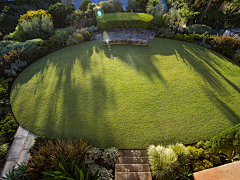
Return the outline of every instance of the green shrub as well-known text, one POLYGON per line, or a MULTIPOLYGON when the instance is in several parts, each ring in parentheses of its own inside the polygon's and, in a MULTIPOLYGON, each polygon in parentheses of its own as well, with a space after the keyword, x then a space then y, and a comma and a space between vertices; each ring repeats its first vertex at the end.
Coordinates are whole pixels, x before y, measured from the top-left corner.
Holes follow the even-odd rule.
POLYGON ((7 78, 9 79, 1 78, 0 81, 0 97, 3 98, 1 97, 5 97, 8 95, 6 94, 8 90, 9 83, 12 82, 13 78, 7 78))
POLYGON ((73 4, 69 6, 70 5, 64 5, 61 3, 57 3, 55 4, 50 6, 49 9, 49 14, 51 14, 53 18, 54 28, 63 28, 67 27, 68 23, 66 20, 67 15, 69 15, 73 14, 75 10, 75 6, 73 4))
POLYGON ((174 37, 175 40, 181 40, 182 42, 183 38, 183 35, 179 33, 176 33, 174 37))
POLYGON ((234 61, 237 61, 235 62, 240 63, 240 54, 235 54, 234 61))
POLYGON ((14 41, 23 42, 27 40, 31 39, 28 35, 21 27, 17 26, 15 31, 14 32, 9 34, 9 35, 4 36, 3 40, 10 40, 14 41))
POLYGON ((17 6, 11 5, 10 6, 6 6, 0 15, 0 31, 1 33, 6 35, 10 33, 14 32, 16 27, 19 22, 20 15, 26 14, 25 13, 29 10, 38 10, 26 5, 17 6))
POLYGON ((48 50, 51 50, 57 47, 57 43, 55 39, 55 35, 51 36, 48 40, 44 40, 44 41, 37 44, 39 46, 43 46, 47 47, 48 50))
POLYGON ((222 163, 219 156, 213 155, 211 155, 210 162, 211 162, 216 165, 221 165, 222 163))
POLYGON ((12 118, 10 113, 8 114, 4 117, 0 117, 0 137, 2 137, 8 141, 13 141, 14 139, 14 135, 18 127, 18 125, 16 124, 14 124, 14 120, 12 118))
POLYGON ((56 144, 57 140, 57 139, 53 137, 49 138, 47 138, 44 136, 38 136, 38 137, 34 139, 34 142, 30 149, 29 148, 28 153, 32 154, 30 155, 32 156, 34 152, 40 151, 39 150, 39 148, 45 146, 46 142, 50 141, 55 144, 56 144))
POLYGON ((83 0, 80 6, 79 5, 79 10, 84 11, 86 11, 89 3, 93 3, 89 0, 83 0))
POLYGON ((210 44, 212 40, 214 40, 216 36, 217 35, 210 35, 207 31, 200 36, 202 36, 202 40, 208 44, 210 44))
POLYGON ((6 158, 4 157, 6 156, 9 146, 8 145, 10 144, 6 143, 5 144, 6 140, 4 137, 0 136, 0 159, 6 158))
POLYGON ((203 148, 204 150, 204 143, 205 145, 204 141, 199 141, 197 144, 198 149, 199 148, 203 148))
POLYGON ((212 168, 213 166, 213 164, 207 160, 205 158, 203 161, 195 160, 192 162, 193 167, 193 171, 196 172, 201 171, 205 169, 212 168))
POLYGON ((212 5, 207 12, 207 13, 204 17, 204 18, 201 23, 201 24, 206 25, 214 29, 223 29, 224 27, 224 25, 221 25, 224 24, 224 22, 220 22, 221 24, 216 24, 216 26, 213 22, 213 19, 223 20, 226 19, 226 14, 221 11, 217 11, 217 9, 216 5, 212 5))
POLYGON ((210 156, 207 151, 206 151, 203 149, 202 148, 198 149, 194 147, 188 146, 187 149, 189 150, 189 154, 188 158, 191 160, 207 159, 211 157, 210 156))
POLYGON ((59 155, 61 153, 66 161, 68 161, 70 157, 70 154, 73 153, 73 158, 75 159, 79 158, 80 159, 77 164, 78 168, 80 166, 84 159, 87 149, 88 151, 89 145, 88 147, 86 142, 85 144, 80 137, 80 141, 75 142, 77 141, 74 140, 74 144, 71 140, 67 142, 62 140, 57 139, 57 143, 55 144, 50 141, 49 141, 42 147, 31 156, 28 162, 27 161, 29 179, 41 179, 43 175, 43 171, 44 172, 51 170, 54 164, 53 164, 52 160, 57 162, 61 162, 59 155))
POLYGON ((211 145, 207 146, 211 148, 212 152, 217 152, 221 151, 225 153, 227 153, 230 151, 239 151, 240 147, 240 124, 237 125, 233 127, 231 127, 227 129, 221 133, 218 134, 212 138, 210 140, 211 145))
POLYGON ((158 29, 157 35, 158 34, 160 35, 157 37, 162 38, 167 38, 172 39, 174 37, 175 33, 170 27, 166 27, 168 28, 162 28, 158 29))
POLYGON ((55 39, 59 47, 60 46, 64 46, 67 41, 69 37, 69 35, 72 35, 72 28, 67 28, 63 29, 59 29, 55 31, 55 39))
POLYGON ((211 31, 213 29, 210 27, 205 25, 199 24, 195 24, 188 26, 185 28, 185 32, 188 34, 193 34, 195 33, 200 35, 207 31, 211 31))
POLYGON ((213 50, 231 59, 233 58, 236 52, 236 51, 233 50, 229 47, 224 47, 216 45, 214 45, 213 48, 213 50))
POLYGON ((175 169, 177 169, 179 166, 177 155, 172 149, 163 147, 163 146, 158 145, 156 148, 154 145, 152 145, 148 147, 147 151, 150 167, 153 177, 157 178, 158 179, 166 178, 169 173, 175 169))
POLYGON ((89 41, 90 41, 90 37, 91 35, 89 31, 85 31, 83 35, 84 35, 85 38, 86 36, 86 40, 89 41))
POLYGON ((202 36, 198 34, 194 34, 193 37, 194 35, 194 40, 202 41, 202 36))
POLYGON ((113 13, 117 11, 115 11, 115 6, 113 2, 114 1, 102 1, 98 3, 100 7, 100 9, 102 9, 104 13, 105 14, 109 13, 113 13))
POLYGON ((32 18, 32 22, 24 20, 20 23, 20 25, 24 31, 31 39, 35 39, 39 38, 45 40, 43 39, 48 39, 48 37, 54 33, 52 27, 53 29, 53 23, 45 16, 44 18, 43 16, 40 24, 39 21, 38 17, 36 17, 32 18))
POLYGON ((38 47, 37 44, 38 43, 44 41, 41 39, 31 39, 33 40, 28 40, 24 42, 7 41, 4 41, 0 42, 0 47, 1 45, 0 51, 0 55, 7 54, 13 49, 17 50, 18 49, 24 49, 22 56, 22 59, 28 63, 29 65, 29 60, 23 57, 30 53, 38 47))

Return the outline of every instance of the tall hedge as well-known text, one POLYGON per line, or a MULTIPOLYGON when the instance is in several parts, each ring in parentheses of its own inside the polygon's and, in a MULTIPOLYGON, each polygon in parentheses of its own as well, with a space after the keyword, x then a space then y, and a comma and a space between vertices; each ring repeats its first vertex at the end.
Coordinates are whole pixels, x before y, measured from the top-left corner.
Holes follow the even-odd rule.
POLYGON ((64 5, 61 3, 57 3, 55 4, 50 6, 48 12, 48 13, 52 15, 53 18, 54 28, 66 28, 68 24, 66 18, 68 14, 70 15, 74 13, 75 11, 75 6, 73 4, 69 5, 64 5))

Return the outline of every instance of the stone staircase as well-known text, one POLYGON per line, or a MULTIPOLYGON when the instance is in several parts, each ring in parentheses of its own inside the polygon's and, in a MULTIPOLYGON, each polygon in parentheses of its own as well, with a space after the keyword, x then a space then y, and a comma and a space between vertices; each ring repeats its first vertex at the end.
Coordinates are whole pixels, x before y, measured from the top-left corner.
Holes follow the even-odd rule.
POLYGON ((116 164, 115 165, 115 180, 152 180, 152 176, 150 170, 150 166, 148 161, 147 152, 146 150, 119 150, 120 157, 118 159, 116 164))

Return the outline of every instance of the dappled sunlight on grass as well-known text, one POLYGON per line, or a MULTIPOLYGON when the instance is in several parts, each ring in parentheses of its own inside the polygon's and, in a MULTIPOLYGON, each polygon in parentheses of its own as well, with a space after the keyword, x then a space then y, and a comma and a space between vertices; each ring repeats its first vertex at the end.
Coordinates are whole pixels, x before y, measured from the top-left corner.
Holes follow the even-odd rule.
POLYGON ((112 45, 111 50, 97 41, 90 41, 70 46, 45 56, 25 69, 14 82, 11 92, 11 104, 13 112, 17 120, 21 125, 39 136, 54 137, 65 139, 81 137, 91 145, 104 149, 112 146, 122 149, 145 149, 151 144, 161 144, 166 145, 177 142, 188 144, 209 139, 216 134, 239 123, 240 111, 239 105, 240 99, 239 92, 240 82, 240 67, 230 63, 222 56, 195 44, 166 39, 154 38, 147 47, 130 45, 112 45))

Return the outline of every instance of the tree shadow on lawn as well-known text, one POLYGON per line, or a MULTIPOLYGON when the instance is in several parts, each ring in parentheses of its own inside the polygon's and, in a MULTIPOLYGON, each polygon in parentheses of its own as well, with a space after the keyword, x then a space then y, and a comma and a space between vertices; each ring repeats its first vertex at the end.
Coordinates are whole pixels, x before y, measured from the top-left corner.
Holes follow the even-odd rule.
MULTIPOLYGON (((123 45, 112 46, 110 52, 107 47, 96 41, 82 43, 64 48, 50 54, 30 66, 31 70, 22 71, 18 80, 18 84, 14 84, 12 88, 16 90, 16 95, 11 97, 11 100, 14 101, 18 93, 18 87, 28 82, 35 76, 39 76, 37 81, 41 84, 45 81, 44 76, 46 72, 49 68, 55 68, 58 76, 56 79, 57 83, 50 96, 48 96, 51 100, 60 96, 60 91, 59 87, 63 88, 63 94, 71 94, 71 100, 65 96, 62 100, 64 106, 62 118, 65 122, 56 122, 55 117, 57 113, 57 102, 49 102, 47 109, 46 115, 41 128, 39 126, 38 121, 24 122, 23 127, 28 123, 32 124, 25 127, 32 127, 35 131, 39 135, 49 137, 53 136, 57 134, 63 137, 76 137, 76 127, 85 126, 88 121, 91 120, 90 126, 100 127, 102 126, 111 126, 110 123, 103 123, 104 118, 100 112, 104 112, 108 96, 111 96, 111 104, 115 107, 115 96, 113 92, 107 92, 105 80, 99 75, 92 75, 91 81, 94 101, 90 100, 88 94, 89 90, 85 88, 83 84, 76 85, 75 80, 71 74, 74 66, 76 66, 76 57, 83 70, 83 76, 86 72, 91 71, 91 57, 93 54, 93 46, 96 53, 100 53, 100 51, 104 51, 105 55, 110 59, 112 54, 130 66, 143 73, 151 80, 153 75, 157 76, 166 86, 167 82, 154 64, 155 58, 152 56, 156 55, 171 56, 175 54, 177 59, 176 51, 188 67, 188 64, 212 86, 220 94, 228 97, 229 93, 220 82, 219 78, 223 79, 235 89, 239 94, 239 88, 224 76, 209 60, 210 57, 206 52, 205 57, 202 52, 207 50, 200 46, 189 43, 174 40, 164 39, 154 39, 152 45, 144 46, 132 46, 128 52, 120 51, 116 48, 123 45), (72 123, 72 131, 69 131, 69 126, 65 125, 73 118, 82 119, 78 124, 72 123), (60 127, 61 132, 56 132, 54 129, 55 126, 60 127), (140 59, 136 58, 139 53, 143 54, 140 59), (82 98, 82 103, 79 104, 78 98, 82 98), (66 55, 66 50, 70 54, 70 57, 66 55), (78 94, 77 89, 84 93, 78 94), (63 62, 57 60, 66 58, 63 62), (84 111, 84 109, 92 109, 90 111, 84 111), (152 50, 154 45, 158 47, 152 50), (82 48, 77 52, 76 48, 82 48), (170 43, 166 41, 175 41, 170 43), (195 57, 192 53, 197 54, 195 57), (77 110, 83 109, 81 112, 77 110)), ((86 128, 83 132, 89 135, 82 139, 92 145, 97 138, 101 139, 103 146, 111 141, 111 144, 119 144, 113 140, 114 134, 110 127, 108 132, 103 133, 98 130, 90 134, 86 128)), ((240 119, 228 106, 216 97, 214 100, 223 113, 236 123, 240 119)), ((42 94, 40 93, 33 104, 35 114, 40 114, 39 107, 43 106, 36 100, 41 98, 42 94)), ((35 94, 39 85, 36 84, 35 94)), ((24 107, 21 107, 20 111, 24 111, 24 107)), ((24 98, 22 101, 24 105, 24 98)))
MULTIPOLYGON (((25 84, 35 76, 37 76, 37 83, 34 92, 34 96, 35 102, 28 102, 33 103, 32 107, 34 108, 33 112, 36 114, 44 113, 40 110, 43 106, 47 106, 46 108, 44 119, 41 119, 41 125, 39 125, 39 121, 33 120, 28 122, 20 123, 23 127, 28 129, 38 136, 53 137, 66 140, 70 137, 76 138, 79 142, 78 131, 78 127, 81 131, 84 142, 88 141, 88 144, 93 145, 96 140, 101 141, 101 147, 108 146, 110 141, 113 145, 117 143, 110 137, 113 137, 112 130, 105 132, 99 131, 104 127, 112 125, 108 122, 103 123, 104 118, 103 116, 108 100, 108 105, 115 106, 115 96, 113 91, 109 92, 109 88, 107 90, 104 78, 99 75, 92 75, 91 80, 91 90, 93 94, 94 100, 90 99, 89 90, 84 87, 84 84, 76 83, 77 79, 72 76, 72 72, 73 66, 75 66, 76 59, 71 59, 71 57, 66 57, 66 61, 58 61, 64 54, 64 49, 61 49, 60 52, 53 53, 43 60, 34 63, 30 69, 34 67, 35 63, 38 63, 37 68, 33 70, 22 72, 18 80, 18 84, 13 84, 12 91, 14 88, 16 95, 11 97, 12 103, 18 96, 18 87, 25 84), (49 73, 48 69, 54 70, 57 75, 55 82, 49 82, 44 89, 37 87, 49 81, 43 77, 46 76, 50 77, 45 73, 49 73), (61 116, 61 122, 56 121, 58 115, 58 103, 64 103, 61 116), (55 100, 42 105, 40 100, 38 100, 47 94, 46 98, 53 100, 55 100), (88 125, 93 126, 96 131, 90 133, 88 128, 80 128, 88 125), (53 83, 56 84, 49 95, 48 86, 53 83), (79 119, 79 122, 68 123, 73 119, 79 119), (38 93, 38 89, 44 90, 45 92, 38 93), (78 100, 78 99, 81 99, 81 105, 78 100), (60 100, 61 94, 64 94, 60 100), (88 124, 89 120, 92 123, 88 124), (70 96, 65 96, 65 94, 70 96)), ((93 52, 91 48, 87 53, 80 55, 80 59, 89 59, 93 52)), ((85 73, 90 67, 90 62, 86 61, 81 65, 85 67, 85 73)), ((20 113, 26 111, 25 106, 19 106, 20 113)), ((26 99, 22 99, 20 105, 25 103, 26 99)), ((71 52, 74 48, 69 47, 71 52)), ((107 128, 111 129, 111 127, 107 128)))

